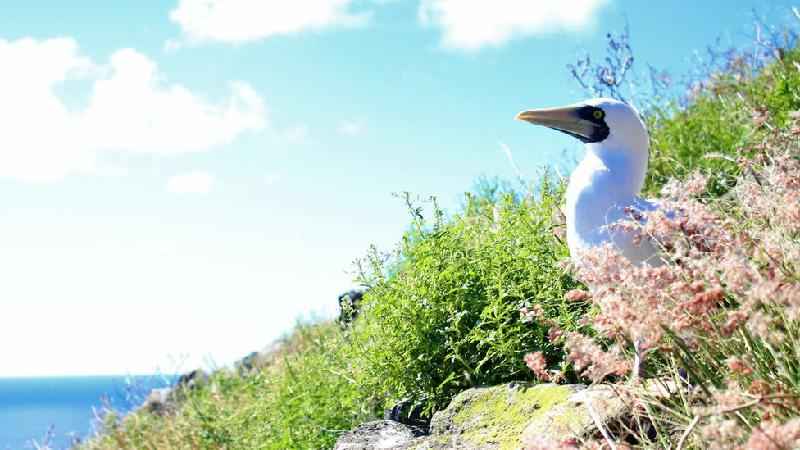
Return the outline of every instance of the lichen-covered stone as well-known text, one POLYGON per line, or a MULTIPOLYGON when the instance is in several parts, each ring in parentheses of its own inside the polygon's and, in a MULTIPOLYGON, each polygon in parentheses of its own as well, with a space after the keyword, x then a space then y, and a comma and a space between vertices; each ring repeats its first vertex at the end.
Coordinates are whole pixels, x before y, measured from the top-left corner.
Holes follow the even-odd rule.
POLYGON ((494 450, 519 449, 522 444, 521 437, 522 433, 530 423, 542 417, 555 407, 566 402, 571 395, 586 387, 577 385, 529 384, 524 383, 472 389, 460 393, 446 409, 435 414, 431 423, 431 433, 429 437, 418 439, 410 448, 417 450, 463 449, 486 450, 494 450))
MULTIPOLYGON (((429 435, 417 438, 394 439, 392 446, 385 446, 392 439, 383 439, 386 433, 378 421, 358 427, 361 438, 356 441, 349 440, 352 432, 344 435, 337 444, 336 450, 372 449, 433 450, 514 450, 529 448, 542 448, 541 442, 563 442, 574 438, 578 440, 597 434, 595 422, 610 423, 625 416, 628 409, 611 386, 599 385, 589 387, 582 385, 527 384, 523 383, 471 389, 457 395, 445 410, 437 412, 432 419, 429 435), (362 446, 340 446, 349 443, 362 446)), ((408 433, 400 433, 406 437, 412 431, 407 427, 408 433)), ((393 421, 392 427, 403 426, 393 421)))
POLYGON ((573 438, 580 440, 598 432, 596 422, 600 422, 603 426, 624 416, 627 412, 627 406, 612 387, 607 385, 595 385, 574 393, 564 402, 557 405, 547 412, 529 423, 523 432, 521 438, 524 447, 528 448, 535 442, 540 442, 543 438, 561 441, 573 438))

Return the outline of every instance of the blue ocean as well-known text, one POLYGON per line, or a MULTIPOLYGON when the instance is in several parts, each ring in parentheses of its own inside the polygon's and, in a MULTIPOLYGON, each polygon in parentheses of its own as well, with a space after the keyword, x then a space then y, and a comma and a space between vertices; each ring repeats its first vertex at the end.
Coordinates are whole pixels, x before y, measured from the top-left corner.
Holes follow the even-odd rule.
POLYGON ((19 450, 36 448, 34 442, 41 445, 47 443, 53 449, 68 449, 77 438, 83 440, 94 431, 93 424, 95 416, 93 407, 99 411, 108 406, 119 412, 125 413, 140 405, 151 389, 169 386, 177 379, 173 376, 151 376, 50 377, 46 378, 0 378, 0 450, 19 450))

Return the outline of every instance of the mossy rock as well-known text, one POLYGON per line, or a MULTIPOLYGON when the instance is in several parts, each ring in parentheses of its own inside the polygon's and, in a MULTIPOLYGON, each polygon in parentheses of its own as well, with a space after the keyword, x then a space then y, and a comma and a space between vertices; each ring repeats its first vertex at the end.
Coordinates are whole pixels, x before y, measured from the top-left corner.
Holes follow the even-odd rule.
POLYGON ((521 436, 522 445, 526 448, 535 448, 534 443, 548 442, 562 442, 572 439, 581 440, 599 433, 596 424, 598 422, 604 425, 615 422, 629 414, 628 406, 611 385, 594 385, 571 394, 565 401, 556 405, 545 414, 529 422, 521 436))
MULTIPOLYGON (((479 450, 517 450, 521 448, 542 448, 542 442, 557 443, 573 439, 579 441, 597 434, 596 422, 609 423, 624 417, 628 409, 611 386, 601 385, 596 386, 513 383, 491 387, 470 389, 457 395, 446 409, 438 412, 433 416, 429 435, 404 442, 400 439, 393 440, 397 445, 366 444, 362 447, 341 447, 365 449, 444 450, 462 449, 479 450)), ((359 427, 360 432, 370 431, 360 442, 387 442, 385 420, 379 428, 359 427)), ((351 444, 350 440, 343 437, 339 444, 351 444)), ((391 428, 405 427, 398 423, 393 423, 391 428)), ((410 431, 403 433, 407 440, 410 431)))
POLYGON ((519 383, 471 389, 457 395, 446 409, 435 414, 432 420, 430 436, 417 440, 412 448, 419 450, 428 449, 451 449, 455 448, 472 449, 519 449, 522 444, 521 435, 529 425, 547 416, 552 409, 567 402, 572 395, 584 389, 583 385, 571 385, 535 384, 519 383))
POLYGON ((432 419, 430 435, 416 440, 406 448, 418 450, 470 449, 475 450, 515 450, 532 447, 543 442, 562 442, 573 438, 579 440, 598 433, 592 415, 602 422, 609 422, 620 418, 627 412, 623 402, 609 386, 562 385, 546 384, 535 385, 523 383, 471 389, 459 394, 446 409, 437 413, 432 419))

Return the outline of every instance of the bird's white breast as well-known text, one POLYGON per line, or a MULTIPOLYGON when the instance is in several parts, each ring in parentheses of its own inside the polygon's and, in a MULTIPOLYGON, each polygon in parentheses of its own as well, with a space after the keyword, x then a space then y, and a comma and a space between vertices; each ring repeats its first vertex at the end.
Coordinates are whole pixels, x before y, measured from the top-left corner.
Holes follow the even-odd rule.
POLYGON ((567 221, 567 238, 570 252, 574 259, 587 249, 609 243, 613 245, 635 264, 647 261, 656 253, 651 243, 647 241, 639 242, 632 234, 610 226, 619 221, 630 217, 625 208, 632 206, 640 211, 653 209, 652 204, 637 197, 642 181, 633 175, 642 172, 635 167, 640 161, 610 158, 607 154, 602 158, 593 152, 589 151, 571 175, 568 187, 566 211, 567 221))

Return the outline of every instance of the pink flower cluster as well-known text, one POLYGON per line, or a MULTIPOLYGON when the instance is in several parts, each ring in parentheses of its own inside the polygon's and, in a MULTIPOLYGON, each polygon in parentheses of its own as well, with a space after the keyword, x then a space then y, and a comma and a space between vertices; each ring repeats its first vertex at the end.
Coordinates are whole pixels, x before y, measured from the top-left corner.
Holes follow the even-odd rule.
POLYGON ((605 350, 590 338, 578 333, 569 333, 566 342, 569 350, 568 358, 583 375, 595 382, 599 382, 611 375, 621 376, 627 374, 631 368, 631 362, 624 357, 620 351, 620 346, 613 346, 609 351, 605 350))
MULTIPOLYGON (((710 439, 731 444, 719 448, 797 448, 800 444, 800 419, 791 418, 800 416, 798 383, 792 384, 791 367, 796 367, 800 337, 800 148, 787 134, 765 147, 779 150, 766 151, 756 160, 741 160, 742 175, 728 196, 710 201, 700 198, 708 181, 697 174, 682 183, 673 182, 664 188, 661 209, 619 225, 639 233, 639 240, 652 240, 661 251, 666 264, 657 267, 633 265, 610 246, 588 250, 572 268, 577 277, 588 286, 588 291, 570 291, 565 298, 570 301, 591 301, 598 312, 585 320, 597 334, 594 338, 572 332, 566 335, 567 358, 582 375, 594 382, 630 373, 635 353, 642 357, 653 352, 673 352, 694 358, 705 358, 704 363, 729 382, 722 391, 709 385, 714 394, 702 401, 716 413, 713 419, 704 419, 697 429, 710 439), (764 420, 748 427, 728 416, 743 408, 764 420), (758 367, 754 363, 756 351, 769 352, 772 363, 758 367), (780 395, 780 402, 769 395, 780 395)), ((541 362, 532 357, 527 363, 538 376, 541 362)), ((700 384, 712 381, 700 379, 691 382, 700 384)))
POLYGON ((735 215, 723 216, 717 205, 711 206, 691 197, 704 182, 700 176, 691 177, 688 189, 674 183, 665 189, 666 198, 660 210, 649 214, 645 225, 632 221, 626 225, 638 229, 642 238, 657 242, 669 264, 658 267, 632 265, 610 246, 593 249, 582 255, 582 263, 574 268, 579 278, 588 285, 591 293, 579 294, 574 291, 567 294, 568 300, 591 299, 601 312, 592 319, 592 326, 604 337, 621 344, 639 342, 642 350, 654 350, 666 345, 663 332, 666 328, 692 346, 698 339, 720 331, 727 337, 744 324, 753 335, 775 344, 782 342, 781 327, 774 321, 786 318, 793 322, 800 318, 800 285, 794 275, 800 264, 800 246, 796 237, 800 231, 800 163, 797 158, 784 156, 772 158, 769 165, 759 174, 741 180, 735 191, 735 215), (777 315, 766 305, 779 306, 782 314, 777 315), (745 229, 741 223, 752 225, 745 229))
POLYGON ((771 421, 763 422, 755 428, 745 446, 746 449, 759 450, 781 450, 797 448, 800 443, 800 418, 796 418, 782 424, 771 421))
POLYGON ((535 374, 540 381, 550 381, 551 378, 549 373, 547 371, 547 363, 544 357, 542 352, 527 353, 524 360, 529 369, 535 374))

